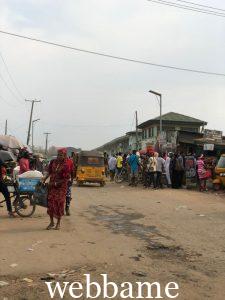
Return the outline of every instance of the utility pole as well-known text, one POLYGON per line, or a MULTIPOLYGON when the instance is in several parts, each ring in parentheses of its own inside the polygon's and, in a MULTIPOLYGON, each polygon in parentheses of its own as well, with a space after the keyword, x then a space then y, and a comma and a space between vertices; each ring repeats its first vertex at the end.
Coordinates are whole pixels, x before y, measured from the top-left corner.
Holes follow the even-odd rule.
POLYGON ((31 102, 31 108, 30 117, 28 129, 27 141, 27 145, 29 145, 30 137, 31 126, 33 114, 34 103, 41 102, 40 100, 24 100, 27 102, 31 102))
POLYGON ((151 90, 149 92, 157 96, 159 96, 160 100, 159 104, 160 106, 160 138, 162 138, 162 94, 151 90))
POLYGON ((7 135, 8 129, 8 122, 6 118, 5 125, 5 135, 7 135))
POLYGON ((135 111, 135 115, 136 125, 136 146, 137 150, 136 148, 137 152, 139 150, 139 146, 138 131, 138 118, 137 111, 135 111))
POLYGON ((45 155, 47 155, 48 149, 48 138, 49 134, 52 134, 49 132, 45 132, 47 133, 43 133, 46 135, 45 148, 45 155))
POLYGON ((32 151, 34 151, 34 123, 40 120, 41 119, 36 119, 32 121, 32 151))

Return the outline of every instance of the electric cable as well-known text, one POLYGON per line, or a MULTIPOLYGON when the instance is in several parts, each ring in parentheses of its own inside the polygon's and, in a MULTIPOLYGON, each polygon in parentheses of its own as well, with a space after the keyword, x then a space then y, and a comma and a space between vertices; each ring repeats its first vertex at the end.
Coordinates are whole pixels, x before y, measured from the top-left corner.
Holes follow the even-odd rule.
POLYGON ((183 5, 173 2, 162 0, 149 0, 147 1, 163 5, 174 7, 186 10, 193 11, 205 14, 212 15, 219 17, 225 17, 225 14, 220 13, 215 11, 208 10, 204 10, 196 7, 183 5))
POLYGON ((25 98, 20 91, 17 86, 15 82, 15 81, 10 73, 9 69, 4 58, 3 57, 2 53, 0 51, 0 55, 1 59, 2 60, 7 72, 10 79, 15 89, 19 95, 22 99, 26 99, 25 98))
MULTIPOLYGON (((0 33, 5 34, 11 36, 20 38, 37 42, 54 46, 71 50, 79 52, 86 53, 99 56, 118 60, 135 63, 139 64, 148 65, 160 68, 164 68, 169 69, 181 71, 196 73, 207 75, 209 75, 220 76, 225 77, 225 73, 212 72, 208 71, 201 70, 188 68, 174 66, 161 64, 153 63, 152 62, 135 59, 125 57, 117 56, 101 52, 99 52, 88 50, 66 45, 35 38, 22 35, 4 31, 0 29, 0 33)), ((152 0, 147 0, 150 1, 152 0)))

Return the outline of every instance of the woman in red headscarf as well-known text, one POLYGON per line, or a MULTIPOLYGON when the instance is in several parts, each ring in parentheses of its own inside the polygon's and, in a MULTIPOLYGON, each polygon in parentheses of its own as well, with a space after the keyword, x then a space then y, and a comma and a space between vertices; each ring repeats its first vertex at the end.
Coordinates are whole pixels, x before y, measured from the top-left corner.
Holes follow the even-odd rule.
POLYGON ((64 148, 58 150, 58 154, 56 159, 52 160, 50 163, 47 177, 44 178, 44 183, 48 177, 50 177, 48 195, 48 208, 47 212, 50 217, 50 223, 46 229, 48 230, 54 228, 54 225, 56 230, 60 229, 61 218, 64 214, 64 211, 66 196, 68 180, 70 179, 70 167, 68 163, 67 156, 67 150, 64 148), (54 218, 58 219, 57 220, 56 227, 54 223, 54 218))

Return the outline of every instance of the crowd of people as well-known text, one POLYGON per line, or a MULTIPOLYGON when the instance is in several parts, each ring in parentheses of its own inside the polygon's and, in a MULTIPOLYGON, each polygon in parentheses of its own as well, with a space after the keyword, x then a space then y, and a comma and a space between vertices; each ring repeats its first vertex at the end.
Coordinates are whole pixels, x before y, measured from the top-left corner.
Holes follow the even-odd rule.
MULTIPOLYGON (((173 153, 171 152, 167 153, 149 152, 141 155, 139 151, 133 150, 132 153, 127 153, 123 154, 120 152, 108 158, 107 168, 111 181, 119 181, 117 179, 127 175, 126 179, 128 180, 130 186, 136 186, 140 182, 146 189, 151 187, 155 189, 162 188, 165 186, 178 189, 185 185, 185 157, 183 153, 173 153)), ((194 159, 194 167, 196 170, 196 178, 199 183, 200 189, 202 191, 206 191, 206 181, 211 177, 211 173, 207 171, 204 161, 204 156, 200 155, 194 159)))

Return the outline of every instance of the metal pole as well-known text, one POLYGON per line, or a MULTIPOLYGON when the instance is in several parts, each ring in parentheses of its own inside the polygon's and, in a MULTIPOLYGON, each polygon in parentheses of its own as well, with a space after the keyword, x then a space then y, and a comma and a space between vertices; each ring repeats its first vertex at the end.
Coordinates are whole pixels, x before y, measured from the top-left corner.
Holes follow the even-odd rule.
POLYGON ((162 94, 160 94, 160 136, 162 139, 162 94))
POLYGON ((5 125, 5 135, 7 135, 8 127, 8 122, 6 118, 5 125))
POLYGON ((136 144, 137 150, 136 148, 137 152, 139 149, 137 148, 139 148, 138 133, 138 118, 137 111, 135 111, 136 126, 136 144))
POLYGON ((33 140, 34 134, 34 123, 32 120, 32 152, 34 149, 34 140, 33 142, 34 138, 33 140))
POLYGON ((26 102, 30 102, 32 103, 31 108, 29 123, 28 130, 27 141, 27 145, 29 145, 30 137, 31 126, 33 113, 34 103, 41 102, 39 99, 39 101, 35 100, 25 100, 26 102))
POLYGON ((149 92, 159 97, 160 99, 160 138, 162 138, 162 130, 163 132, 162 127, 162 94, 151 90, 149 92))

